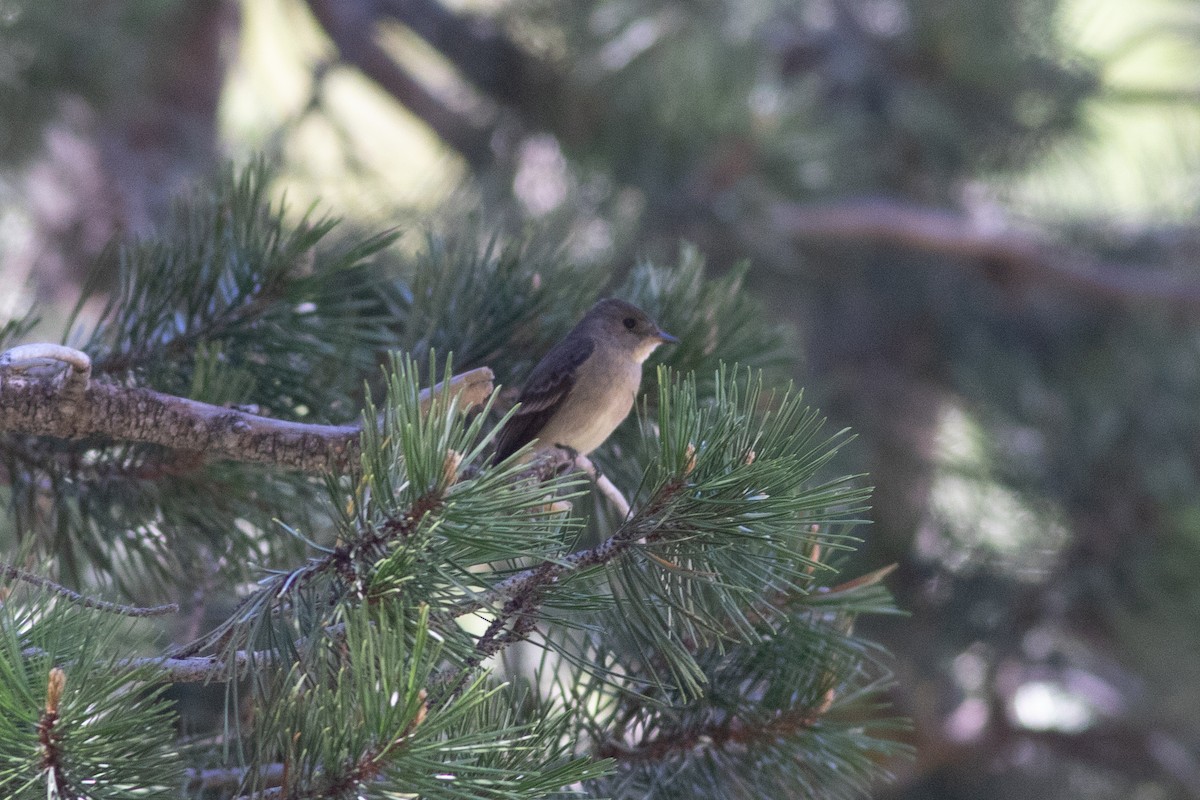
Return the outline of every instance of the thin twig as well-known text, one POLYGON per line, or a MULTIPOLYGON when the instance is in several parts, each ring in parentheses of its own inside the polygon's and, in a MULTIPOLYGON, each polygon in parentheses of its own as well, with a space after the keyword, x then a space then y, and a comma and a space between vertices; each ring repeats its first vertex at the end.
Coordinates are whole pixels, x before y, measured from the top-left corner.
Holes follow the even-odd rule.
POLYGON ((609 478, 598 470, 590 459, 583 455, 578 455, 575 459, 575 465, 589 475, 600 494, 609 502, 622 520, 628 519, 631 513, 631 506, 622 493, 609 478))
POLYGON ((0 563, 0 573, 10 580, 18 580, 49 591, 69 601, 85 607, 132 617, 142 617, 161 616, 177 612, 179 608, 175 603, 149 607, 141 607, 121 604, 89 597, 67 588, 49 579, 37 575, 7 563, 0 563))
POLYGON ((598 491, 610 504, 622 520, 628 519, 631 513, 631 506, 618 487, 600 471, 588 457, 561 447, 551 447, 536 452, 525 475, 544 481, 574 468, 586 474, 598 491))

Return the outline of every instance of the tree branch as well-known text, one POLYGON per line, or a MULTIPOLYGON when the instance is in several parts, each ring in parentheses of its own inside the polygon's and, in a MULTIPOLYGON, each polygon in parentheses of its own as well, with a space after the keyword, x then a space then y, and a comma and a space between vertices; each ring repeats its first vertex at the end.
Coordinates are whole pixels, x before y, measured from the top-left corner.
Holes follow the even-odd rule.
POLYGON ((173 683, 190 683, 234 680, 243 675, 252 667, 275 663, 276 657, 272 651, 237 651, 228 658, 221 656, 166 657, 154 656, 132 658, 117 662, 117 667, 132 669, 152 667, 160 672, 162 680, 173 683))
POLYGON ((177 612, 179 607, 175 603, 150 607, 141 607, 116 603, 85 596, 53 581, 6 563, 0 562, 0 575, 10 580, 18 580, 46 590, 80 606, 132 617, 140 617, 161 616, 177 612))
POLYGON ((514 109, 528 122, 536 124, 556 107, 555 97, 558 91, 556 78, 549 69, 515 43, 492 18, 482 14, 456 14, 435 0, 379 0, 384 13, 404 24, 442 54, 466 79, 496 100, 514 109))
POLYGON ((1200 87, 1190 86, 1117 86, 1107 86, 1099 96, 1102 101, 1134 105, 1146 104, 1178 106, 1182 105, 1193 106, 1200 101, 1200 87))
POLYGON ((464 600, 441 617, 451 619, 492 606, 501 600, 506 600, 505 609, 510 608, 523 615, 528 611, 528 598, 540 597, 541 592, 548 586, 575 572, 608 563, 644 539, 649 540, 658 524, 657 514, 670 503, 684 485, 680 480, 666 483, 638 514, 627 518, 614 534, 599 544, 535 566, 512 575, 496 584, 480 596, 464 600))
POLYGON ((375 23, 374 10, 366 4, 349 0, 307 0, 307 4, 318 22, 330 38, 344 61, 355 67, 427 124, 440 139, 458 151, 475 171, 481 171, 492 163, 494 156, 491 146, 493 128, 462 112, 451 108, 393 59, 374 41, 375 23))
POLYGON ((628 519, 631 512, 631 506, 619 489, 609 478, 598 470, 590 459, 582 455, 578 455, 574 462, 575 466, 589 475, 600 494, 607 500, 622 520, 628 519))
MULTIPOLYGON (((186 787, 189 792, 195 792, 234 788, 241 785, 249 775, 249 768, 237 767, 231 768, 190 769, 186 771, 186 787)), ((284 765, 280 763, 265 764, 257 769, 259 778, 265 788, 281 787, 284 777, 284 765)))
MULTIPOLYGON (((252 667, 275 663, 276 655, 271 651, 237 651, 230 656, 199 656, 185 657, 147 656, 127 658, 113 662, 114 669, 120 671, 152 668, 158 672, 157 680, 175 683, 190 683, 234 680, 242 676, 252 667)), ((29 647, 22 650, 22 656, 29 658, 47 656, 47 651, 37 647, 29 647)))
POLYGON ((648 736, 638 743, 630 745, 614 740, 604 741, 596 747, 597 758, 611 758, 624 762, 638 762, 662 760, 673 755, 690 753, 698 749, 722 750, 727 748, 746 747, 796 736, 813 727, 828 710, 832 703, 832 695, 828 693, 819 708, 795 708, 778 712, 773 719, 757 725, 748 724, 744 719, 734 716, 715 721, 687 732, 667 731, 659 736, 648 736))
POLYGON ((1038 236, 1016 230, 984 228, 964 215, 882 198, 868 198, 814 206, 777 201, 768 208, 772 224, 792 239, 813 242, 875 242, 981 262, 982 267, 1007 271, 1007 277, 1036 286, 1116 304, 1152 302, 1194 311, 1200 310, 1200 283, 1176 272, 1144 266, 1101 261, 1076 250, 1051 243, 1038 236))
MULTIPOLYGON (((669 503, 683 484, 673 482, 665 485, 640 514, 628 519, 612 536, 596 546, 571 553, 562 558, 544 562, 506 578, 481 596, 464 600, 446 612, 437 615, 439 624, 455 624, 455 618, 482 610, 503 600, 504 606, 477 644, 478 657, 472 667, 527 634, 529 629, 521 627, 522 620, 533 621, 546 588, 572 573, 610 562, 649 535, 656 524, 654 515, 669 503), (514 632, 504 630, 514 619, 516 623, 514 632)), ((163 679, 173 682, 204 682, 212 680, 229 680, 255 663, 270 662, 274 657, 268 652, 237 650, 232 654, 233 674, 228 659, 222 656, 206 656, 140 657, 117 662, 122 668, 153 667, 161 671, 163 679)), ((316 568, 326 569, 338 556, 332 555, 290 574, 306 574, 316 568)), ((180 651, 187 654, 199 648, 195 644, 180 651)))
MULTIPOLYGON (((79 359, 87 360, 87 355, 64 347, 71 355, 69 360, 61 354, 47 355, 47 351, 16 348, 0 356, 0 431, 71 439, 102 436, 121 441, 152 443, 184 452, 200 452, 207 458, 271 464, 308 473, 342 472, 358 457, 360 426, 307 424, 269 418, 141 388, 79 380, 79 359), (56 373, 47 377, 37 372, 47 358, 54 362, 71 364, 71 380, 64 380, 56 373)), ((483 402, 493 391, 493 372, 483 366, 421 391, 422 407, 426 408, 434 396, 450 390, 465 409, 483 402)))

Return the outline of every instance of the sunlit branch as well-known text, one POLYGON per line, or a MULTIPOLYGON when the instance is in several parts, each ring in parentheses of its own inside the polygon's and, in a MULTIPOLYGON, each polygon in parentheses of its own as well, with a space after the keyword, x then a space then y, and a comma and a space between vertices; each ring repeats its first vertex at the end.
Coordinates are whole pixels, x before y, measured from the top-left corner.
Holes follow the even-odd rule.
MULTIPOLYGON (((64 347, 65 354, 37 345, 41 349, 15 348, 0 356, 0 431, 72 439, 101 435, 118 441, 153 443, 181 452, 199 452, 207 459, 270 464, 309 473, 341 473, 358 458, 360 426, 308 424, 270 418, 145 389, 88 380, 87 355, 64 347)), ((493 391, 493 372, 482 366, 421 392, 423 410, 437 395, 452 392, 463 409, 482 403, 493 391)))
POLYGON ((494 160, 491 143, 493 132, 491 127, 440 98, 387 53, 376 41, 376 21, 370 4, 345 0, 307 0, 308 6, 337 49, 342 60, 356 68, 432 128, 439 138, 460 153, 474 170, 483 170, 494 160))
POLYGON ((597 490, 610 504, 622 520, 627 519, 631 512, 631 506, 617 486, 605 475, 598 470, 590 459, 582 455, 575 457, 575 465, 587 474, 592 479, 597 490))

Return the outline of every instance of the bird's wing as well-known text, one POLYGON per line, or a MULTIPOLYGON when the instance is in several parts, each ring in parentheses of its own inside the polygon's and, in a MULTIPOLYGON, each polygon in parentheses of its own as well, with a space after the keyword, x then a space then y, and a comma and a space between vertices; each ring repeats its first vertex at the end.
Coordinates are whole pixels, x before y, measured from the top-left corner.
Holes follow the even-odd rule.
POLYGON ((535 438, 567 397, 575 383, 577 369, 594 351, 594 343, 590 337, 564 340, 549 352, 535 367, 518 398, 520 407, 498 435, 495 459, 501 461, 535 438))

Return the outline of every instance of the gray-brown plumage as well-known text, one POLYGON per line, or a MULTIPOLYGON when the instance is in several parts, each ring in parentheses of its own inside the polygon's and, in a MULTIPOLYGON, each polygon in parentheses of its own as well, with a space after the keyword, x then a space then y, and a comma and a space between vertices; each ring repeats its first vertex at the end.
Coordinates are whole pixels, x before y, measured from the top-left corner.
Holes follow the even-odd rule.
POLYGON ((641 310, 629 303, 614 298, 597 302, 569 334, 547 353, 532 371, 519 396, 520 407, 497 437, 496 461, 507 458, 524 445, 536 439, 535 449, 563 446, 584 456, 597 448, 627 416, 632 407, 640 383, 643 363, 658 345, 679 340, 664 331, 641 310))

